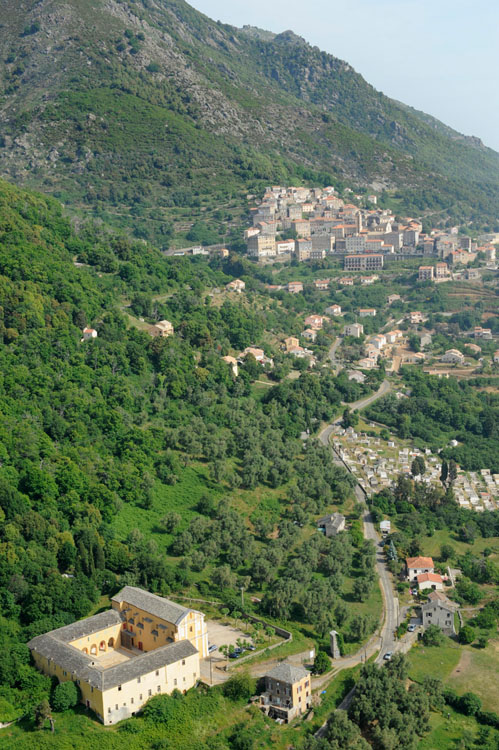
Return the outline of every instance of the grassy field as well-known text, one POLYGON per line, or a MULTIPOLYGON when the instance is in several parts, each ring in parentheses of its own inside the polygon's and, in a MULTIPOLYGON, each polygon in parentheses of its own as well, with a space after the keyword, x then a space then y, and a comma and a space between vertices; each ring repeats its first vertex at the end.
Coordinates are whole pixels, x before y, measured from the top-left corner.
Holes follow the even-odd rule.
POLYGON ((429 555, 437 559, 440 554, 440 550, 443 544, 450 544, 460 556, 469 551, 478 555, 486 548, 490 548, 494 551, 490 559, 499 561, 499 537, 494 537, 488 538, 478 537, 471 545, 457 539, 456 535, 447 529, 435 530, 431 537, 423 537, 421 541, 424 555, 429 555))
POLYGON ((471 646, 461 647, 461 657, 455 670, 451 673, 448 683, 459 694, 469 691, 476 693, 482 700, 484 709, 492 711, 497 711, 499 704, 499 639, 489 641, 486 649, 478 649, 471 646))
POLYGON ((416 682, 422 682, 425 676, 430 676, 446 682, 457 665, 462 653, 462 647, 447 637, 445 645, 438 647, 426 647, 419 643, 412 648, 408 655, 409 663, 409 677, 416 682))
POLYGON ((151 508, 146 509, 130 504, 124 504, 114 519, 113 526, 119 540, 125 540, 132 529, 139 529, 148 539, 153 538, 162 550, 171 543, 172 535, 163 533, 158 526, 159 519, 170 511, 174 511, 181 515, 183 520, 181 528, 197 515, 195 508, 202 495, 211 495, 218 501, 224 494, 224 488, 210 481, 206 467, 200 463, 193 463, 181 472, 178 482, 173 486, 167 486, 157 482, 154 488, 153 504, 151 508))
POLYGON ((409 675, 412 680, 420 682, 427 676, 438 678, 451 687, 460 695, 468 691, 476 693, 482 700, 485 709, 496 711, 499 704, 499 682, 497 678, 499 671, 499 640, 490 640, 485 649, 479 649, 473 646, 461 646, 447 638, 445 645, 440 647, 425 647, 421 644, 417 644, 409 653, 409 675))
POLYGON ((436 713, 432 713, 430 717, 430 733, 420 740, 418 746, 418 750, 455 750, 460 747, 466 747, 460 744, 469 733, 474 736, 478 733, 479 726, 473 718, 464 716, 456 712, 449 708, 444 714, 436 713))

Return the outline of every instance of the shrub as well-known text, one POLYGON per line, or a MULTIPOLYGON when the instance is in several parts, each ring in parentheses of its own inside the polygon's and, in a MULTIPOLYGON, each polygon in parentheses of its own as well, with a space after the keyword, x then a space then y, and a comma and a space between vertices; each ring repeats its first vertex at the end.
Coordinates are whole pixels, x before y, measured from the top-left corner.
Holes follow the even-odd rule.
POLYGON ((475 631, 470 625, 466 625, 459 631, 458 637, 459 643, 464 644, 471 644, 475 639, 475 631))
POLYGON ((483 711, 479 710, 475 715, 476 720, 481 724, 491 726, 499 730, 499 716, 497 713, 489 711, 483 711))
POLYGON ((433 624, 428 626, 422 637, 422 640, 425 646, 442 646, 445 640, 445 637, 440 628, 436 625, 433 624))
POLYGON ((466 692, 459 700, 458 706, 460 711, 466 715, 471 716, 476 715, 478 711, 480 711, 482 703, 480 698, 475 694, 471 692, 466 692))
POLYGON ((312 670, 314 674, 323 674, 331 669, 331 663, 329 657, 325 651, 319 651, 316 656, 314 662, 312 670))
POLYGON ((449 705, 454 708, 458 706, 460 699, 456 692, 451 688, 448 687, 443 690, 443 696, 445 703, 449 705))
POLYGON ((60 712, 65 711, 76 706, 79 701, 79 690, 76 684, 70 680, 65 682, 62 682, 57 685, 54 691, 52 702, 53 710, 60 712))
POLYGON ((223 694, 230 699, 236 701, 242 699, 249 700, 250 697, 255 694, 256 686, 256 681, 246 672, 233 674, 223 685, 223 694))

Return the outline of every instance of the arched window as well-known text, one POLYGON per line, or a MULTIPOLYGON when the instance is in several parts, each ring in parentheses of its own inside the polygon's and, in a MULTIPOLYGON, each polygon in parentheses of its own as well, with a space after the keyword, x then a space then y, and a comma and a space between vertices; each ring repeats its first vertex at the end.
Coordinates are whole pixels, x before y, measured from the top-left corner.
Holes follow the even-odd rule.
POLYGON ((110 647, 114 647, 114 639, 112 636, 110 639, 109 637, 108 646, 110 647))
POLYGON ((83 653, 88 654, 88 649, 85 647, 82 649, 83 653))
POLYGON ((93 655, 97 655, 97 646, 94 644, 93 644, 90 649, 90 654, 93 655))
POLYGON ((105 641, 101 641, 99 646, 99 650, 102 651, 106 651, 106 645, 105 641))

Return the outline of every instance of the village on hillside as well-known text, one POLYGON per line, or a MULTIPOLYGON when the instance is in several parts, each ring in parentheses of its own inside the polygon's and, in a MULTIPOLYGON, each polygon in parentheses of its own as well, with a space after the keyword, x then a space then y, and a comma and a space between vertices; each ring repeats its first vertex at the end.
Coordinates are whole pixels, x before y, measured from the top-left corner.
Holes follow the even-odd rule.
MULTIPOLYGON (((330 255, 341 256, 346 271, 375 271, 383 268, 385 259, 423 256, 447 261, 445 267, 441 264, 421 266, 419 278, 438 282, 449 280, 454 277, 453 269, 469 265, 481 254, 484 267, 495 268, 496 252, 493 242, 498 240, 494 235, 483 235, 478 243, 458 233, 458 227, 454 227, 448 232, 433 230, 428 234, 423 232, 423 223, 410 217, 399 222, 390 210, 377 207, 378 197, 373 193, 365 198, 350 191, 351 199, 358 203, 346 203, 333 187, 318 188, 269 186, 260 203, 251 209, 252 226, 244 232, 248 256, 259 262, 270 262, 295 258, 300 262, 321 260, 330 255), (369 207, 360 207, 363 202, 369 207)), ((476 278, 479 272, 471 269, 458 271, 458 278, 476 278)))

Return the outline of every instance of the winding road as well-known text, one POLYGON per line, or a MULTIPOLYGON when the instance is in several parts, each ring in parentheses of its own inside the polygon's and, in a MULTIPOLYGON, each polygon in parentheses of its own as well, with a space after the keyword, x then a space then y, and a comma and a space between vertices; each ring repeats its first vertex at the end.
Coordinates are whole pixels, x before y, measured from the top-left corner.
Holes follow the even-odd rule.
MULTIPOLYGON (((399 603, 393 589, 391 577, 386 565, 384 553, 379 545, 380 537, 377 532, 374 521, 366 505, 366 494, 357 481, 355 488, 356 499, 366 507, 363 516, 364 537, 373 541, 376 546, 376 565, 383 598, 383 622, 379 635, 373 636, 360 653, 364 652, 364 658, 367 659, 379 649, 379 653, 376 659, 376 663, 382 663, 384 655, 387 651, 408 650, 412 644, 412 639, 402 642, 396 641, 395 632, 398 625, 399 615, 399 603)), ((363 409, 389 392, 391 387, 390 383, 385 379, 376 393, 349 405, 351 411, 363 409)), ((352 473, 348 466, 337 456, 330 444, 330 437, 336 425, 340 423, 342 418, 338 417, 334 422, 323 428, 317 437, 322 444, 331 448, 335 462, 345 468, 352 473)), ((336 670, 352 667, 359 663, 361 659, 358 654, 335 661, 334 665, 336 670)), ((355 687, 345 698, 340 706, 343 710, 349 707, 355 687)), ((327 721, 317 732, 315 736, 324 736, 327 725, 327 721)))
MULTIPOLYGON (((376 562, 384 604, 384 620, 380 635, 381 639, 380 652, 376 662, 382 661, 385 651, 395 649, 394 632, 398 624, 398 599, 394 594, 390 576, 385 563, 385 557, 379 545, 380 537, 377 533, 373 519, 366 506, 363 516, 364 535, 366 539, 372 540, 376 546, 376 562)), ((352 411, 363 409, 389 392, 391 387, 389 381, 384 380, 377 392, 367 397, 349 405, 352 411)), ((334 422, 322 429, 318 436, 319 440, 323 445, 330 446, 330 438, 335 426, 342 420, 340 416, 334 422)), ((366 494, 358 482, 355 486, 355 493, 357 500, 365 506, 366 502, 366 494)), ((333 451, 334 461, 350 471, 347 467, 333 451)))

